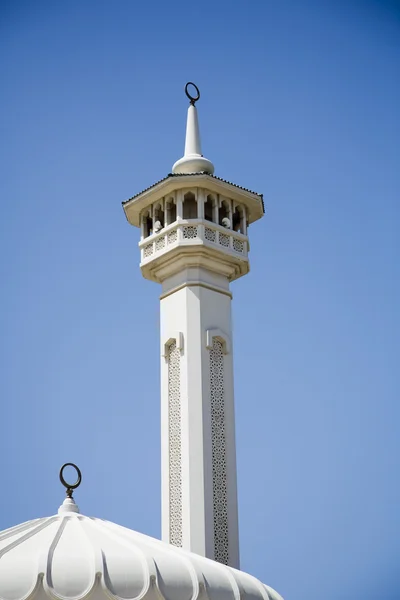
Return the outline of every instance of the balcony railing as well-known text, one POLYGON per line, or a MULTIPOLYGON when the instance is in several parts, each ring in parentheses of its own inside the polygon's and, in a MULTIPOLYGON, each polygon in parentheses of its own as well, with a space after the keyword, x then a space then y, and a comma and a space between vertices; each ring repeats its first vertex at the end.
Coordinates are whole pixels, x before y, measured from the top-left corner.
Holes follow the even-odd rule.
POLYGON ((215 223, 208 221, 196 219, 180 220, 165 227, 158 232, 153 234, 142 240, 139 244, 141 251, 141 262, 147 261, 164 252, 178 245, 186 245, 203 244, 210 247, 217 248, 235 256, 247 257, 248 247, 248 240, 247 236, 229 229, 227 229, 215 223))

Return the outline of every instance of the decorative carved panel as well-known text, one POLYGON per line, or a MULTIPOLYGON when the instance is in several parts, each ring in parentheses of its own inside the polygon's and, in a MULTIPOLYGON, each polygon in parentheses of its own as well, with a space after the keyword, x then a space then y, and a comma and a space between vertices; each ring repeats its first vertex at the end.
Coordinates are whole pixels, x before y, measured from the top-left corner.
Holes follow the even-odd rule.
POLYGON ((229 564, 228 521, 227 467, 226 460, 225 406, 224 391, 224 350, 223 343, 214 336, 210 350, 210 388, 212 455, 213 495, 214 530, 214 556, 215 560, 224 564, 229 564))
POLYGON ((182 465, 181 442, 181 414, 180 391, 180 350, 177 346, 176 341, 173 341, 168 348, 168 402, 169 424, 169 515, 170 543, 176 546, 182 547, 182 465))

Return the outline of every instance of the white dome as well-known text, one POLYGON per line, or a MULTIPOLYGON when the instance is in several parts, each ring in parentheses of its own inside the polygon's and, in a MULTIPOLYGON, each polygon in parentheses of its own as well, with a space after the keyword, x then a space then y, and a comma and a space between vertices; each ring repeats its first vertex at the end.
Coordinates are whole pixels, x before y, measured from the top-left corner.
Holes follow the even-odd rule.
POLYGON ((173 546, 105 520, 80 515, 72 500, 66 500, 58 515, 32 520, 0 532, 0 599, 5 600, 44 600, 48 598, 81 599, 89 597, 93 600, 111 599, 176 600, 282 600, 280 595, 250 575, 173 546))

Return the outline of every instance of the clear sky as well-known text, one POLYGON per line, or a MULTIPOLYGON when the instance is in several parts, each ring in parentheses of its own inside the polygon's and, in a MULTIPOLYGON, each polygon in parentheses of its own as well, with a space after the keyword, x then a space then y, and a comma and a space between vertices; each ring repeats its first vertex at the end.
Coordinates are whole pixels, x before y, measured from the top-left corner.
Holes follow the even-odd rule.
POLYGON ((61 463, 72 460, 82 468, 84 480, 75 496, 83 512, 112 520, 158 537, 160 533, 159 286, 142 278, 139 270, 138 231, 127 224, 120 203, 170 172, 173 162, 182 156, 187 103, 182 87, 189 80, 196 82, 202 93, 199 109, 204 154, 214 162, 217 175, 265 194, 266 217, 250 228, 252 273, 233 284, 238 476, 242 567, 274 587, 288 600, 398 599, 400 595, 400 461, 398 361, 399 349, 399 271, 400 7, 396 1, 219 1, 35 1, 1 2, 0 17, 1 144, 0 297, 1 466, 0 529, 37 517, 55 513, 65 494, 57 478, 61 463))

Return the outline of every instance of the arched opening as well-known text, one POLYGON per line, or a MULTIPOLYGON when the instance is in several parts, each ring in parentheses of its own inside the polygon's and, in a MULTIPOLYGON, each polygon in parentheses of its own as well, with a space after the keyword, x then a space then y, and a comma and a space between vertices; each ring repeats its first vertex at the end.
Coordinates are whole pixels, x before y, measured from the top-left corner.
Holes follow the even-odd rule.
POLYGON ((162 229, 164 227, 165 221, 164 211, 162 207, 162 204, 157 204, 156 206, 155 204, 153 215, 154 213, 154 232, 156 233, 162 229))
POLYGON ((177 218, 177 208, 173 198, 170 198, 166 203, 166 224, 169 225, 175 222, 177 218))
POLYGON ((197 219, 197 204, 195 196, 192 192, 188 192, 184 195, 183 208, 183 219, 197 219))
POLYGON ((218 223, 226 228, 231 228, 231 223, 229 217, 229 206, 227 202, 223 200, 219 209, 218 218, 218 223))
POLYGON ((237 232, 244 233, 244 211, 242 207, 238 206, 237 206, 233 214, 232 219, 233 221, 232 226, 233 230, 237 232))
POLYGON ((143 238, 145 238, 149 236, 153 233, 153 222, 151 218, 150 219, 149 211, 147 211, 142 214, 142 234, 143 238))
POLYGON ((215 200, 214 199, 211 195, 208 195, 206 201, 204 205, 204 219, 212 222, 213 220, 213 209, 215 200))

